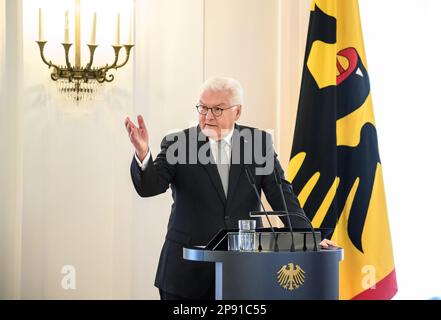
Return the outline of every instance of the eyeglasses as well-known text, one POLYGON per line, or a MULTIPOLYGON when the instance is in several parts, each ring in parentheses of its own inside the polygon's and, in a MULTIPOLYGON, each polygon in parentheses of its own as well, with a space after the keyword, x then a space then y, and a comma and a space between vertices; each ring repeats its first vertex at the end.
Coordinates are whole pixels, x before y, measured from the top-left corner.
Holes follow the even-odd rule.
POLYGON ((227 110, 241 105, 235 105, 225 108, 221 108, 218 106, 212 107, 210 108, 204 105, 197 105, 196 108, 199 114, 200 113, 202 115, 207 115, 210 109, 215 118, 216 117, 220 117, 223 113, 224 110, 227 110))

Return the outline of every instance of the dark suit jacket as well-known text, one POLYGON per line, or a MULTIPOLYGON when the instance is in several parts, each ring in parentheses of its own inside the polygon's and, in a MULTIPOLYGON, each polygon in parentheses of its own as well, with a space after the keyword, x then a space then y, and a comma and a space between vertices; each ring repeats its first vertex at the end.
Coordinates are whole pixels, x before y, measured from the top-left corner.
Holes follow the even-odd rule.
MULTIPOLYGON (((255 136, 262 136, 263 151, 266 157, 272 157, 282 177, 284 194, 290 211, 300 207, 289 183, 283 179, 283 171, 272 146, 271 135, 257 129, 236 125, 232 140, 233 155, 243 143, 239 164, 232 163, 230 169, 228 193, 226 198, 216 164, 202 164, 198 161, 189 162, 195 150, 209 150, 207 137, 202 135, 203 141, 197 141, 196 137, 201 133, 199 126, 191 128, 164 138, 161 144, 161 151, 154 161, 151 156, 146 169, 142 171, 134 158, 131 165, 131 177, 137 193, 142 197, 149 197, 164 193, 170 186, 173 199, 166 238, 162 249, 154 285, 166 292, 186 298, 199 299, 214 283, 214 264, 188 261, 183 259, 183 247, 190 245, 206 245, 218 231, 225 228, 236 228, 239 219, 249 219, 249 212, 260 210, 259 202, 248 181, 244 169, 244 153, 248 146, 255 147, 255 136), (166 158, 167 150, 179 139, 184 139, 185 151, 181 160, 174 164, 167 162, 166 158), (243 139, 239 138, 245 128, 254 134, 250 137, 243 139)), ((282 198, 272 172, 271 174, 255 176, 256 184, 259 191, 263 190, 273 210, 283 210, 282 198)), ((253 157, 251 163, 247 165, 254 174, 256 168, 262 168, 265 164, 253 157)))

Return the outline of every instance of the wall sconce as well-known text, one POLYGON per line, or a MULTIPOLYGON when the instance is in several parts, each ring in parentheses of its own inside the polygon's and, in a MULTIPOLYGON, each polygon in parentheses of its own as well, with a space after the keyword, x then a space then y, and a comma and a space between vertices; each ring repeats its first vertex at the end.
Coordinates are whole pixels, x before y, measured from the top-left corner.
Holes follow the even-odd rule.
POLYGON ((42 8, 39 9, 39 40, 35 42, 39 45, 41 59, 48 67, 53 69, 51 76, 52 81, 59 81, 59 91, 78 102, 87 98, 91 99, 98 89, 98 85, 107 82, 112 82, 115 75, 107 73, 112 69, 116 70, 126 65, 130 57, 131 49, 135 46, 132 43, 132 14, 130 20, 128 44, 120 45, 120 14, 117 15, 115 42, 112 46, 114 50, 115 56, 113 63, 98 67, 93 67, 94 55, 97 47, 96 40, 96 12, 94 13, 92 27, 91 40, 88 46, 90 55, 89 60, 86 66, 81 66, 81 28, 80 21, 81 15, 80 4, 80 0, 75 0, 75 64, 72 65, 69 58, 69 52, 73 43, 70 42, 69 25, 69 12, 65 11, 65 17, 64 42, 60 44, 64 47, 65 57, 65 65, 57 65, 46 59, 44 53, 44 48, 47 42, 43 36, 42 8), (120 51, 124 46, 126 54, 125 60, 118 64, 120 51))

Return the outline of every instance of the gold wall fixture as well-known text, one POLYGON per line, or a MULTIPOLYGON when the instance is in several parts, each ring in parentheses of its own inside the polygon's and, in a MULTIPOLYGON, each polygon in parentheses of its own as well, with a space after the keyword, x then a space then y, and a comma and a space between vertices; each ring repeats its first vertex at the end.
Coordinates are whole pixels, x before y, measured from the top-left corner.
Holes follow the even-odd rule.
POLYGON ((95 52, 98 46, 96 43, 96 21, 97 13, 93 13, 93 19, 91 39, 87 45, 89 49, 89 58, 88 62, 84 67, 81 63, 81 13, 80 0, 75 0, 75 41, 74 45, 75 51, 75 60, 73 66, 69 58, 69 52, 73 44, 70 40, 69 27, 69 11, 65 12, 64 42, 60 44, 63 46, 65 55, 65 65, 57 64, 45 58, 44 49, 47 42, 44 38, 43 33, 43 25, 42 8, 39 9, 39 38, 37 42, 39 48, 42 61, 52 70, 51 79, 58 82, 58 91, 76 101, 89 100, 93 98, 97 91, 99 85, 105 82, 111 82, 115 79, 114 75, 109 73, 110 70, 116 70, 126 65, 129 60, 131 51, 134 46, 132 42, 132 15, 130 21, 128 43, 120 45, 120 14, 117 15, 115 39, 115 43, 112 45, 115 56, 112 63, 97 67, 93 65, 95 52), (125 60, 119 61, 121 49, 124 47, 125 51, 125 60))

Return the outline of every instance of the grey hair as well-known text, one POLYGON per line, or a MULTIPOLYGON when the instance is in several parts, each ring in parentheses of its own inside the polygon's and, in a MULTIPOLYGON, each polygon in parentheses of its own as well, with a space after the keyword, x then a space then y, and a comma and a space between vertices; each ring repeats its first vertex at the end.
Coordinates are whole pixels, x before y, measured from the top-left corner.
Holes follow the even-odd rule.
POLYGON ((235 79, 231 78, 223 77, 214 77, 207 80, 201 85, 200 90, 200 95, 207 91, 229 91, 231 95, 231 101, 232 105, 243 105, 243 89, 239 81, 235 79))

